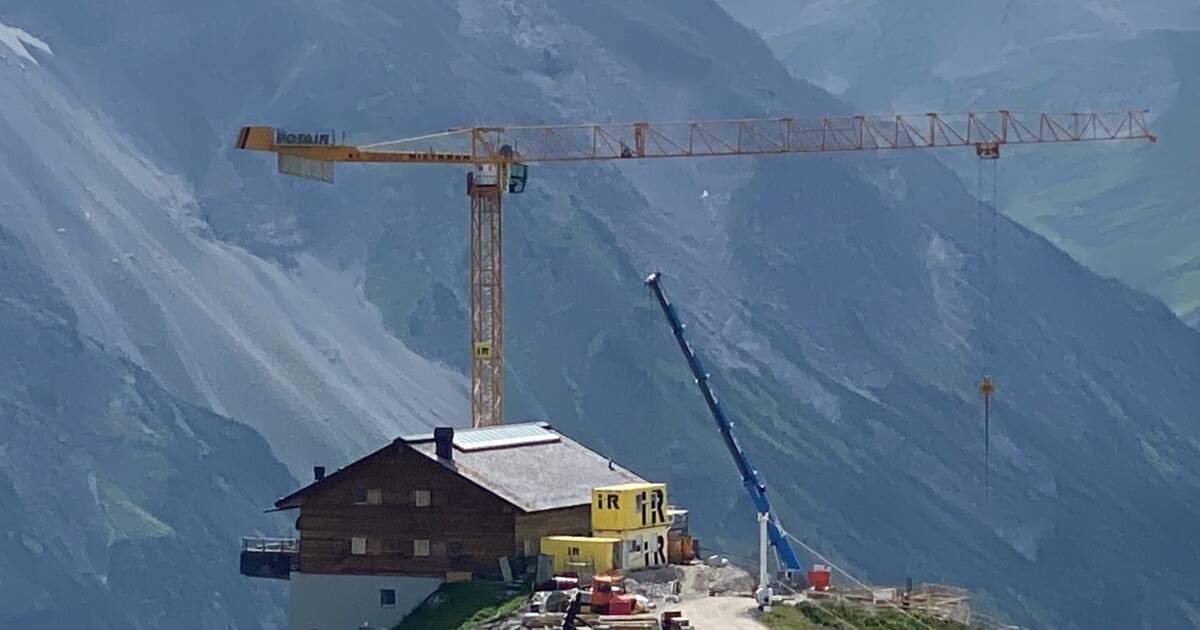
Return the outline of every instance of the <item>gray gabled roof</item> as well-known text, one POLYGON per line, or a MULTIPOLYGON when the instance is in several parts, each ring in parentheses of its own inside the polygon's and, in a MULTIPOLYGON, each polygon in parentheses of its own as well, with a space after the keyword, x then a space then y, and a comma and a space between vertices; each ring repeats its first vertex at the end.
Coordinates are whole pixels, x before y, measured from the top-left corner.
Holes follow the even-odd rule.
POLYGON ((592 487, 646 481, 601 455, 555 431, 547 423, 521 423, 475 429, 457 429, 454 440, 453 461, 437 459, 432 433, 401 438, 417 451, 449 468, 526 512, 542 511, 590 504, 592 487))

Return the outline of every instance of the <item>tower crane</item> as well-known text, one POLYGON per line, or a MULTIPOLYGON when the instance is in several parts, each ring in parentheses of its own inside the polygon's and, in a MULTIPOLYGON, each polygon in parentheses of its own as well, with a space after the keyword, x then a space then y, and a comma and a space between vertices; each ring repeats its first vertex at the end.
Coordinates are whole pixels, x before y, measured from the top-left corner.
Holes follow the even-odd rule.
POLYGON ((1021 113, 999 110, 974 113, 828 117, 806 120, 793 117, 652 122, 462 127, 428 135, 361 145, 339 142, 333 131, 296 131, 263 126, 242 127, 235 142, 238 149, 276 153, 279 173, 329 182, 334 180, 334 163, 451 164, 467 166, 466 189, 470 207, 470 382, 472 427, 502 424, 504 338, 501 227, 501 195, 524 191, 529 163, 571 162, 877 151, 945 147, 973 148, 981 159, 998 159, 1002 146, 1114 140, 1155 140, 1145 121, 1146 109, 1106 113, 1021 113))

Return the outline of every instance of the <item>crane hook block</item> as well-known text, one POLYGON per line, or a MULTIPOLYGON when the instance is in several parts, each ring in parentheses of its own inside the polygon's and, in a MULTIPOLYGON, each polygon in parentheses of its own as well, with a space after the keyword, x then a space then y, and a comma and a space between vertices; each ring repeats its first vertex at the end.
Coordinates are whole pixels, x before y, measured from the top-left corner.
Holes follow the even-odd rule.
POLYGON ((999 159, 1000 155, 1000 144, 997 142, 980 142, 975 145, 977 156, 981 159, 988 159, 990 160, 999 159))
POLYGON ((986 398, 990 396, 995 390, 995 386, 989 376, 984 376, 978 385, 978 389, 981 395, 986 398))

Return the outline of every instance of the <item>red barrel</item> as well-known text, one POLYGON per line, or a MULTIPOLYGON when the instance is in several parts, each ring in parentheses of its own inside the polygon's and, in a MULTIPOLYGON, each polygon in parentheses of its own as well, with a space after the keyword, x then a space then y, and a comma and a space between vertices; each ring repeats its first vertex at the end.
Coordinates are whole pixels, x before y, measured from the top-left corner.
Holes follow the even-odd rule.
POLYGON ((823 591, 829 589, 831 576, 831 572, 827 566, 818 564, 813 566, 811 570, 807 572, 808 581, 813 590, 823 591))

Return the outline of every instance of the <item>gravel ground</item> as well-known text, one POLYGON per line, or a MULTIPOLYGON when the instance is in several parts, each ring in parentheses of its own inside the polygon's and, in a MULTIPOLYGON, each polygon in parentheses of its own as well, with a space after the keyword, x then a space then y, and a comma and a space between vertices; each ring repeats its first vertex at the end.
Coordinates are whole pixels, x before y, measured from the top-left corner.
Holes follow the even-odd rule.
POLYGON ((714 567, 706 565, 676 565, 655 569, 629 572, 626 576, 626 586, 630 592, 644 595, 653 600, 661 602, 668 594, 677 594, 683 599, 700 596, 750 594, 754 588, 754 579, 744 570, 731 565, 714 567))
POLYGON ((748 597, 716 596, 691 598, 672 606, 672 610, 678 608, 697 630, 762 630, 767 627, 753 617, 757 612, 755 601, 748 597))

